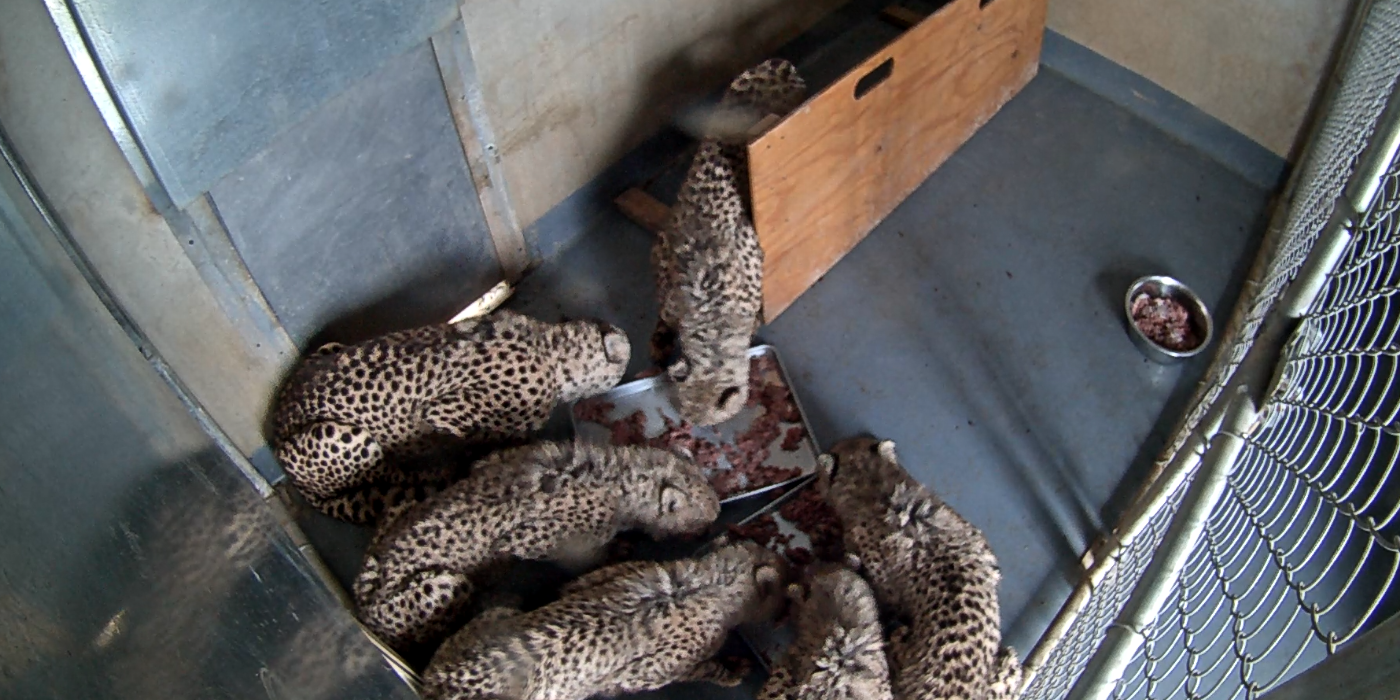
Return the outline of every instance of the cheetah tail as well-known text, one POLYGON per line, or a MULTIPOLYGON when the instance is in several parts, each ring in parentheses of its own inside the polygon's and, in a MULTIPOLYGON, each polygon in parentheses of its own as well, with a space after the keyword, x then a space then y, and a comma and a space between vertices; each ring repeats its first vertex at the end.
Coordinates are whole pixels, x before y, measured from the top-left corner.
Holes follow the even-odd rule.
POLYGON ((1023 673, 1016 651, 1010 647, 1002 647, 999 651, 995 661, 995 667, 989 697, 993 700, 1013 700, 1020 696, 1023 673))

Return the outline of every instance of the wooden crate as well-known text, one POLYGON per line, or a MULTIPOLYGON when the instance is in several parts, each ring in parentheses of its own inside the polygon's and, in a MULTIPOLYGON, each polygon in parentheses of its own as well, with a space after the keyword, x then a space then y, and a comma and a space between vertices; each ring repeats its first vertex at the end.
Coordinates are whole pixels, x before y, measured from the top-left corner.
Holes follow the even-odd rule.
POLYGON ((753 218, 765 256, 764 292, 766 321, 772 321, 833 266, 1034 77, 1037 72, 1046 13, 1045 0, 955 0, 908 29, 902 36, 816 95, 748 146, 753 218))
MULTIPOLYGON (((771 322, 828 271, 1037 74, 1048 0, 954 0, 927 18, 897 5, 886 8, 881 17, 907 30, 902 35, 779 121, 772 115, 755 128, 748 150, 753 220, 764 252, 764 322, 771 322)), ((620 209, 635 221, 656 232, 665 224, 669 209, 639 189, 631 189, 616 200, 620 209)))

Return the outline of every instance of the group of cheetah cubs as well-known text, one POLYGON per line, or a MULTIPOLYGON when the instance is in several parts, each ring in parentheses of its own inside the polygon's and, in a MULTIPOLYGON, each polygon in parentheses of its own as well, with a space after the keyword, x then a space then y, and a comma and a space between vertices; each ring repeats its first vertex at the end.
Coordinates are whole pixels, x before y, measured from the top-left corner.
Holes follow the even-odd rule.
MULTIPOLYGON (((980 532, 907 475, 890 442, 850 438, 821 456, 817 488, 843 520, 846 561, 821 563, 797 577, 780 555, 750 542, 724 543, 705 554, 669 562, 634 561, 597 568, 610 541, 622 531, 640 530, 656 539, 705 533, 719 515, 719 497, 689 457, 651 448, 528 441, 558 406, 604 392, 620 382, 632 354, 626 333, 602 321, 578 320, 550 324, 505 309, 480 318, 395 333, 352 345, 326 345, 302 360, 279 396, 273 418, 273 446, 290 479, 311 505, 336 518, 377 527, 352 589, 360 618, 370 630, 410 661, 426 662, 422 692, 428 699, 575 700, 652 689, 685 680, 737 685, 745 674, 714 659, 729 632, 742 623, 773 623, 787 604, 798 636, 761 691, 762 700, 1012 698, 1020 685, 1016 653, 1000 646, 997 563, 980 532), (483 593, 516 560, 551 560, 577 575, 550 604, 525 612, 483 593), (472 464, 475 449, 497 449, 472 464)), ((669 225, 654 247, 661 315, 651 351, 665 362, 679 412, 694 424, 712 425, 731 418, 747 401, 747 349, 761 320, 762 253, 747 212, 742 144, 702 142, 669 225)), ((731 84, 724 103, 782 115, 800 103, 806 88, 791 65, 775 59, 746 72, 731 84)))

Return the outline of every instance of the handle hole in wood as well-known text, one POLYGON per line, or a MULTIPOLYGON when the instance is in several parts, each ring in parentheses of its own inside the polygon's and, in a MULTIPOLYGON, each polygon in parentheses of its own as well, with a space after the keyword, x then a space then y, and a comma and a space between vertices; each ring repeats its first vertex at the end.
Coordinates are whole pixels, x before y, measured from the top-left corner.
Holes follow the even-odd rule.
POLYGON ((894 65, 894 60, 891 56, 859 80, 855 86, 854 95, 855 99, 859 100, 891 76, 894 65))

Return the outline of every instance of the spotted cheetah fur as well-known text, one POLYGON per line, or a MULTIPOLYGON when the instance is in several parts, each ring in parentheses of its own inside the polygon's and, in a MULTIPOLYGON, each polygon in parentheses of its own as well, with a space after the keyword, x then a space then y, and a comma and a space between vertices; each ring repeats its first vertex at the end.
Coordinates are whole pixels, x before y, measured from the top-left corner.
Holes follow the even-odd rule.
MULTIPOLYGON (((678 348, 679 356, 666 369, 675 386, 679 413, 696 425, 715 425, 735 415, 747 400, 749 364, 746 353, 761 321, 763 256, 749 210, 748 168, 745 145, 709 139, 702 142, 685 178, 671 217, 653 246, 652 261, 657 280, 659 321, 651 343, 654 360, 664 363, 678 348)), ((774 59, 748 70, 733 81, 722 101, 723 107, 752 107, 757 114, 785 115, 803 102, 806 86, 790 62, 774 59)))
POLYGON ((273 418, 274 450, 290 479, 311 505, 334 517, 360 524, 372 522, 389 507, 419 499, 451 482, 459 473, 460 455, 444 458, 462 445, 516 441, 543 426, 556 405, 607 390, 621 379, 631 355, 626 334, 608 324, 587 320, 550 324, 503 309, 487 317, 393 333, 353 345, 329 344, 302 360, 278 396, 273 418))
POLYGON ((460 700, 485 697, 514 700, 575 700, 655 689, 677 681, 706 681, 727 686, 738 685, 743 673, 727 669, 713 658, 732 628, 743 622, 758 622, 775 611, 774 601, 781 602, 785 572, 777 555, 750 543, 723 547, 701 557, 667 562, 629 562, 598 570, 567 586, 560 600, 528 613, 497 607, 467 625, 444 644, 424 672, 424 700, 460 700))
POLYGON ((606 544, 622 531, 639 528, 656 539, 703 530, 717 518, 720 500, 698 466, 669 452, 652 448, 547 442, 498 452, 474 465, 472 473, 446 490, 409 509, 380 529, 369 547, 353 589, 362 621, 384 641, 408 657, 431 649, 462 621, 479 580, 513 559, 550 559, 579 570, 596 564, 606 544))
POLYGON ((889 635, 888 654, 894 697, 903 700, 939 700, 955 698, 1014 698, 1019 691, 1021 672, 1015 650, 1001 646, 999 605, 997 595, 1000 573, 996 559, 981 532, 917 482, 900 465, 893 442, 856 437, 842 442, 821 458, 817 486, 843 521, 845 550, 870 585, 883 611, 901 626, 889 635))
POLYGON ((857 573, 839 564, 823 563, 809 574, 806 586, 794 583, 788 587, 794 609, 792 619, 797 638, 777 663, 759 694, 759 700, 891 700, 891 686, 880 618, 874 595, 869 586, 857 573))

